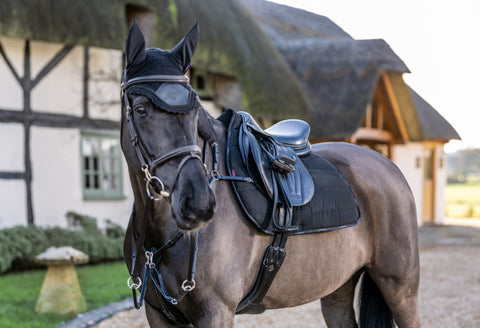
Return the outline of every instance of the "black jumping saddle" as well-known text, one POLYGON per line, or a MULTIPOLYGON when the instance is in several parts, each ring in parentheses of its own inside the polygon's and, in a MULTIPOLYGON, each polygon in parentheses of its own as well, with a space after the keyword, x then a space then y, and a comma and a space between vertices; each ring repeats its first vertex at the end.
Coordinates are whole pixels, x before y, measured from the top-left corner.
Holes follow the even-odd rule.
POLYGON ((311 151, 308 139, 310 128, 308 123, 300 120, 288 120, 282 121, 265 130, 261 129, 249 113, 228 109, 218 119, 228 127, 226 162, 229 175, 250 178, 253 182, 232 181, 233 188, 239 202, 250 219, 262 232, 273 235, 280 232, 292 235, 328 231, 355 225, 360 219, 360 213, 356 199, 347 182, 334 166, 321 156, 311 151))

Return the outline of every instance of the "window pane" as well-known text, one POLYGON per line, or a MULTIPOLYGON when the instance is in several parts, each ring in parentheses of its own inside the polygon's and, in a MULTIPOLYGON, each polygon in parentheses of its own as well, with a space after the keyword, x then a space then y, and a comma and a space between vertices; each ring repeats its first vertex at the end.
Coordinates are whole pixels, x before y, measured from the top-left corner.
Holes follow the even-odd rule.
POLYGON ((93 177, 93 188, 98 189, 99 189, 99 178, 98 174, 94 174, 93 177))
POLYGON ((84 138, 82 141, 82 152, 85 157, 93 156, 92 155, 93 152, 92 149, 91 139, 87 138, 84 138))
POLYGON ((118 189, 120 187, 119 182, 119 176, 118 174, 114 174, 110 177, 112 177, 111 182, 112 188, 114 189, 118 189))
POLYGON ((112 189, 111 186, 109 179, 109 175, 108 174, 104 174, 102 184, 102 189, 108 191, 106 190, 110 190, 112 189))
POLYGON ((118 136, 114 134, 110 135, 96 132, 90 134, 86 133, 82 136, 81 147, 82 154, 84 185, 84 196, 88 199, 105 199, 122 197, 121 182, 122 175, 121 168, 121 156, 118 136))

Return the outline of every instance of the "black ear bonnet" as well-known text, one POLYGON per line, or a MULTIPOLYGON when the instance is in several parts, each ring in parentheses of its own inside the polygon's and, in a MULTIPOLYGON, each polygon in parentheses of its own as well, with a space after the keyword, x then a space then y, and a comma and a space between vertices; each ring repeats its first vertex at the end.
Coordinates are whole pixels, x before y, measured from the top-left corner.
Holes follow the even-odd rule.
MULTIPOLYGON (((135 78, 147 77, 156 75, 161 76, 177 76, 182 77, 186 72, 190 66, 190 61, 195 50, 198 39, 198 23, 195 24, 181 41, 170 51, 163 50, 158 48, 151 48, 145 49, 145 43, 144 36, 135 20, 130 29, 126 46, 126 68, 124 72, 124 79, 127 82, 135 78)), ((152 81, 146 81, 141 83, 136 83, 128 87, 126 90, 127 95, 131 94, 142 95, 150 99, 155 106, 164 111, 175 113, 186 113, 200 105, 198 97, 196 93, 188 83, 152 81)))

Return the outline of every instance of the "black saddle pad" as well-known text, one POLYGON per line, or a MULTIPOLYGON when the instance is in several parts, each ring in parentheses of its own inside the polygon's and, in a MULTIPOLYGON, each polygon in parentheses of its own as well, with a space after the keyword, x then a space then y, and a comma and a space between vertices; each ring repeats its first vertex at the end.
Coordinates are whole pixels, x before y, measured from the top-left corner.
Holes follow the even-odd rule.
MULTIPOLYGON (((313 178, 315 190, 312 200, 305 205, 293 208, 292 225, 299 228, 289 234, 293 235, 329 231, 352 226, 358 223, 360 219, 360 210, 352 190, 344 178, 332 164, 318 154, 312 152, 301 159, 313 178)), ((254 183, 232 181, 232 185, 239 202, 252 223, 265 233, 274 235, 276 231, 272 219, 272 201, 264 192, 261 186, 254 183)), ((241 119, 233 110, 228 110, 218 119, 226 125, 228 124, 227 157, 227 168, 230 175, 248 177, 248 172, 243 164, 238 143, 238 136, 241 119)))

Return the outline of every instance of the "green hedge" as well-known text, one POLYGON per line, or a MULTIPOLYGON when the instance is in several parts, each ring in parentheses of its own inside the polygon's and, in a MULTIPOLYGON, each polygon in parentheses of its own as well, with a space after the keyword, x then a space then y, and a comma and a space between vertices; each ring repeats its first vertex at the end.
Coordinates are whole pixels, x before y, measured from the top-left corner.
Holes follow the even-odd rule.
POLYGON ((34 226, 18 226, 11 228, 0 230, 0 274, 10 270, 16 270, 28 268, 34 265, 34 257, 52 246, 58 247, 65 246, 70 246, 87 254, 90 258, 90 263, 95 263, 123 259, 123 244, 124 230, 117 224, 107 221, 107 227, 104 232, 99 229, 96 223, 96 219, 78 214, 73 212, 68 212, 67 217, 74 229, 66 229, 57 227, 49 228, 42 228, 34 226))

